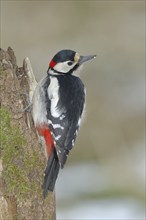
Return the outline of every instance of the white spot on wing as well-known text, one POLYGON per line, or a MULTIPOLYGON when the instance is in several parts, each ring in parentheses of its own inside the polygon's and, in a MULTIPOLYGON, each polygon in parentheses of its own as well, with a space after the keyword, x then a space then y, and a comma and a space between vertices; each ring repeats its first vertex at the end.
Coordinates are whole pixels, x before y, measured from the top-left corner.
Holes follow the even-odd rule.
POLYGON ((59 140, 61 136, 62 135, 59 135, 55 137, 55 140, 59 140))
POLYGON ((59 124, 53 124, 51 120, 48 120, 48 124, 50 125, 51 124, 54 129, 59 128, 63 130, 64 130, 64 127, 59 124))
POLYGON ((63 130, 65 128, 59 124, 52 124, 52 125, 54 129, 59 128, 63 130))
POLYGON ((75 142, 73 138, 72 142, 72 146, 74 146, 75 142))
POLYGON ((81 120, 81 118, 79 118, 78 122, 78 126, 80 126, 81 120))
POLYGON ((75 130, 77 131, 73 134, 76 135, 78 134, 78 130, 75 130))
POLYGON ((65 114, 61 115, 59 119, 61 120, 66 117, 64 116, 66 115, 63 115, 65 114))

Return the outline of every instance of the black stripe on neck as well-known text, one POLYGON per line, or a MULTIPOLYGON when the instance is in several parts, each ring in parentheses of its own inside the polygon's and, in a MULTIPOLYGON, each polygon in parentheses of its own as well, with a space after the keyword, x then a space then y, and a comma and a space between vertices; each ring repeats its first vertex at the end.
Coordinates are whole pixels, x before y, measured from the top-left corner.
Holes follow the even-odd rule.
POLYGON ((47 73, 51 75, 54 75, 49 72, 50 68, 54 73, 56 73, 60 75, 67 75, 72 74, 76 69, 77 71, 77 69, 79 66, 77 63, 70 71, 65 73, 63 72, 61 72, 49 67, 47 73))

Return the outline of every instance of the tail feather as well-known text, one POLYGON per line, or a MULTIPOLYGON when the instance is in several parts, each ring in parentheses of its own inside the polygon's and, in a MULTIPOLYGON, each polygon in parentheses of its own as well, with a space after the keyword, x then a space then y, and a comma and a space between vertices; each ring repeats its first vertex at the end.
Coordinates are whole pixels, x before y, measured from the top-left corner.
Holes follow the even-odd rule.
POLYGON ((51 191, 55 190, 54 189, 55 183, 59 172, 59 168, 60 168, 59 162, 55 148, 54 148, 51 154, 48 159, 47 166, 45 172, 45 174, 43 186, 43 194, 44 198, 47 196, 48 192, 48 190, 51 191))

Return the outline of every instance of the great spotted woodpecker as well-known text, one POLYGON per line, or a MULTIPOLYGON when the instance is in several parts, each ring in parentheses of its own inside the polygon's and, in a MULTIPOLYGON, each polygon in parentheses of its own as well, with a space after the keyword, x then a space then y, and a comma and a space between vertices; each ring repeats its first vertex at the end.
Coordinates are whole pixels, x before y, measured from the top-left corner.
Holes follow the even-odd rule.
POLYGON ((44 137, 46 144, 46 148, 48 160, 45 172, 44 182, 43 187, 43 194, 45 198, 49 189, 49 191, 53 191, 58 174, 60 168, 63 168, 70 150, 71 150, 74 145, 80 124, 83 112, 85 100, 85 89, 83 84, 79 77, 71 75, 76 72, 83 63, 96 57, 95 55, 87 56, 81 56, 74 51, 70 50, 62 50, 54 56, 49 65, 47 72, 47 76, 40 81, 37 86, 34 92, 33 99, 33 117, 35 126, 40 136, 44 137))

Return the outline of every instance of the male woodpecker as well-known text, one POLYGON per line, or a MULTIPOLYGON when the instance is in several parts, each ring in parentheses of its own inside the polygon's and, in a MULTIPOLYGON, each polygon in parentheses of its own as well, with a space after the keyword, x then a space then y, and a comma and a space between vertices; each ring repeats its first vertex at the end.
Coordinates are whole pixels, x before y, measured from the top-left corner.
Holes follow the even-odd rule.
POLYGON ((81 56, 74 51, 70 50, 62 50, 54 56, 49 65, 47 72, 47 76, 40 81, 37 86, 34 92, 33 99, 33 117, 35 126, 40 136, 44 137, 46 144, 46 148, 48 160, 45 172, 44 182, 43 187, 43 196, 46 197, 48 190, 53 191, 58 174, 60 168, 63 168, 70 150, 71 150, 74 145, 80 124, 83 112, 85 101, 85 89, 83 84, 79 77, 73 75, 83 63, 96 57, 95 55, 87 56, 81 56))

